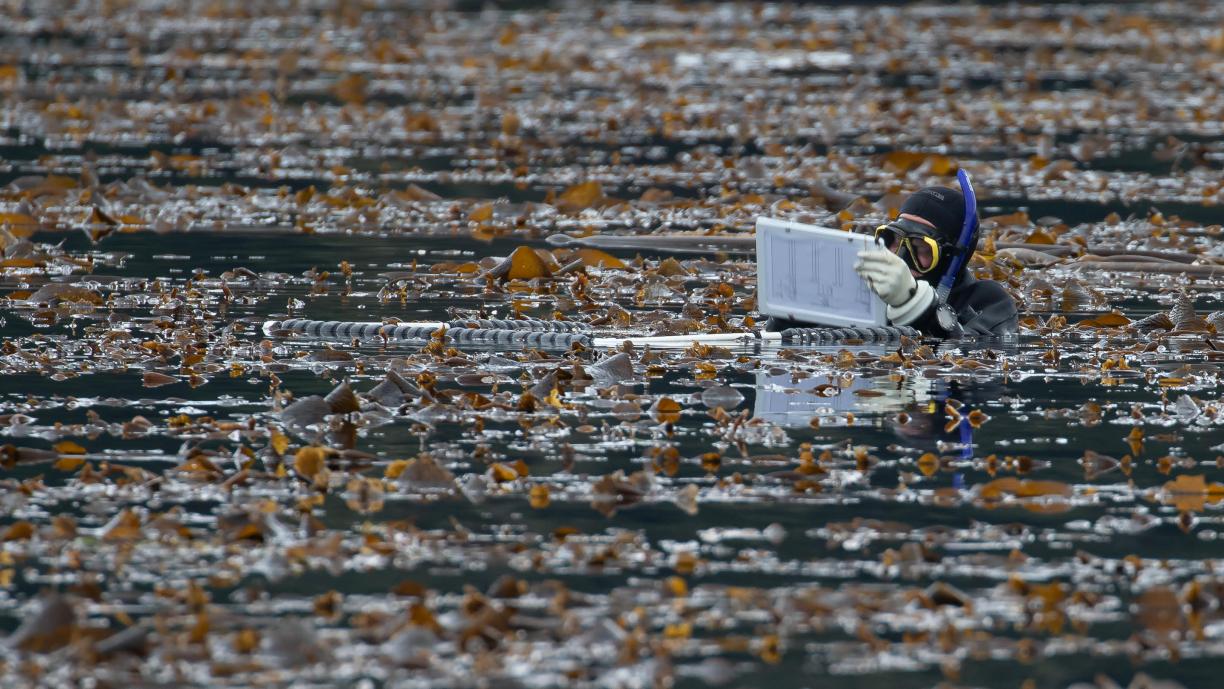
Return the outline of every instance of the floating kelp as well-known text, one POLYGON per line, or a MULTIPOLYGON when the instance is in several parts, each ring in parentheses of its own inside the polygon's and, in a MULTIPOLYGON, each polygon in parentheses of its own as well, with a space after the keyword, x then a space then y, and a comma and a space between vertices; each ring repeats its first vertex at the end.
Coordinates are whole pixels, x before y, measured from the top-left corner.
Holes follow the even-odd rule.
POLYGON ((1063 686, 1161 686, 1133 666, 1201 685, 1221 658, 1220 511, 1224 496, 1221 383, 1224 261, 1217 224, 1223 105, 1209 79, 1224 47, 1217 4, 900 7, 573 5, 515 11, 287 3, 209 4, 43 2, 12 9, 0 34, 0 146, 0 371, 8 385, 0 393, 0 614, 6 618, 4 686, 195 685, 643 686, 748 684, 1037 686, 1037 675, 1063 686), (986 217, 972 273, 1001 282, 1022 307, 1021 337, 999 343, 803 333, 784 344, 759 341, 751 226, 759 214, 870 232, 917 186, 948 183, 960 166, 972 171, 986 217))

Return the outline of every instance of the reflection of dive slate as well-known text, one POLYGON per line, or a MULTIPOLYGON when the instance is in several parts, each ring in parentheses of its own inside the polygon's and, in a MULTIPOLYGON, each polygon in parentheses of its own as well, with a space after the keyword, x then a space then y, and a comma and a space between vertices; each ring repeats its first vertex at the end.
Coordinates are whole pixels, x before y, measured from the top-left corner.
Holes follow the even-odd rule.
POLYGON ((759 310, 764 314, 819 324, 838 326, 884 325, 886 321, 885 306, 853 268, 860 250, 875 248, 872 237, 837 230, 759 217, 756 224, 759 310))

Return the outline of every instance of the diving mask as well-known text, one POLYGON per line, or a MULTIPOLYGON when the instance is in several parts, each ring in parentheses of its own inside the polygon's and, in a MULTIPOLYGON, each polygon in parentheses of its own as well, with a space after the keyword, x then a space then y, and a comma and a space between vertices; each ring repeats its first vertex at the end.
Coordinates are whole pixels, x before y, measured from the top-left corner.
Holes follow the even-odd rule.
POLYGON ((947 251, 936 238, 929 235, 932 229, 921 223, 908 219, 899 219, 876 228, 875 236, 888 250, 901 256, 916 271, 922 274, 929 273, 940 264, 941 257, 947 251), (904 253, 900 250, 904 247, 904 253))

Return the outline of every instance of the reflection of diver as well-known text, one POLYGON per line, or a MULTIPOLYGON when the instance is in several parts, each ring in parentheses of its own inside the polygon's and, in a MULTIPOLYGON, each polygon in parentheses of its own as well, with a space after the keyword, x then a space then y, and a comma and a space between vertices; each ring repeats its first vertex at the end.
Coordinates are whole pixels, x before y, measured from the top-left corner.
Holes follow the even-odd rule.
POLYGON ((883 417, 891 416, 910 408, 923 405, 931 399, 930 392, 933 381, 921 376, 910 376, 899 382, 893 382, 885 376, 867 377, 855 375, 847 379, 835 374, 819 375, 796 379, 791 371, 786 369, 758 370, 755 383, 754 417, 783 426, 807 426, 814 417, 822 417, 822 425, 833 426, 846 424, 845 413, 877 414, 883 417))
POLYGON ((792 370, 779 369, 757 371, 754 394, 754 417, 785 427, 805 427, 817 416, 824 427, 847 425, 846 413, 874 416, 909 444, 922 450, 941 451, 949 446, 957 448, 963 458, 970 459, 973 453, 973 428, 966 414, 1003 394, 1003 386, 995 382, 977 380, 967 386, 959 382, 914 375, 896 383, 883 376, 873 377, 854 376, 847 381, 833 374, 795 379, 792 370), (951 399, 961 403, 959 424, 956 417, 949 417, 946 407, 951 399))
POLYGON ((973 457, 973 427, 968 416, 970 410, 980 408, 986 401, 999 398, 1003 393, 1004 387, 998 383, 977 381, 970 387, 965 387, 958 381, 933 380, 927 399, 907 406, 904 419, 894 416, 891 424, 894 432, 911 444, 918 445, 920 449, 937 451, 950 446, 957 448, 963 460, 973 457), (946 408, 953 399, 961 405, 956 414, 950 416, 946 408))

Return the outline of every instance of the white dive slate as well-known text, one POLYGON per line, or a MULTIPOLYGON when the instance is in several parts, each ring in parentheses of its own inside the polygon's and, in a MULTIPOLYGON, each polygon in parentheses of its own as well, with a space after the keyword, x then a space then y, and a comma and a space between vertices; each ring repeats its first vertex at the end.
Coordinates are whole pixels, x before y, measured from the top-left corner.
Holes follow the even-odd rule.
POLYGON ((886 326, 886 306, 853 269, 859 251, 877 248, 871 236, 775 219, 759 217, 756 222, 758 310, 763 314, 822 325, 841 326, 886 326))

